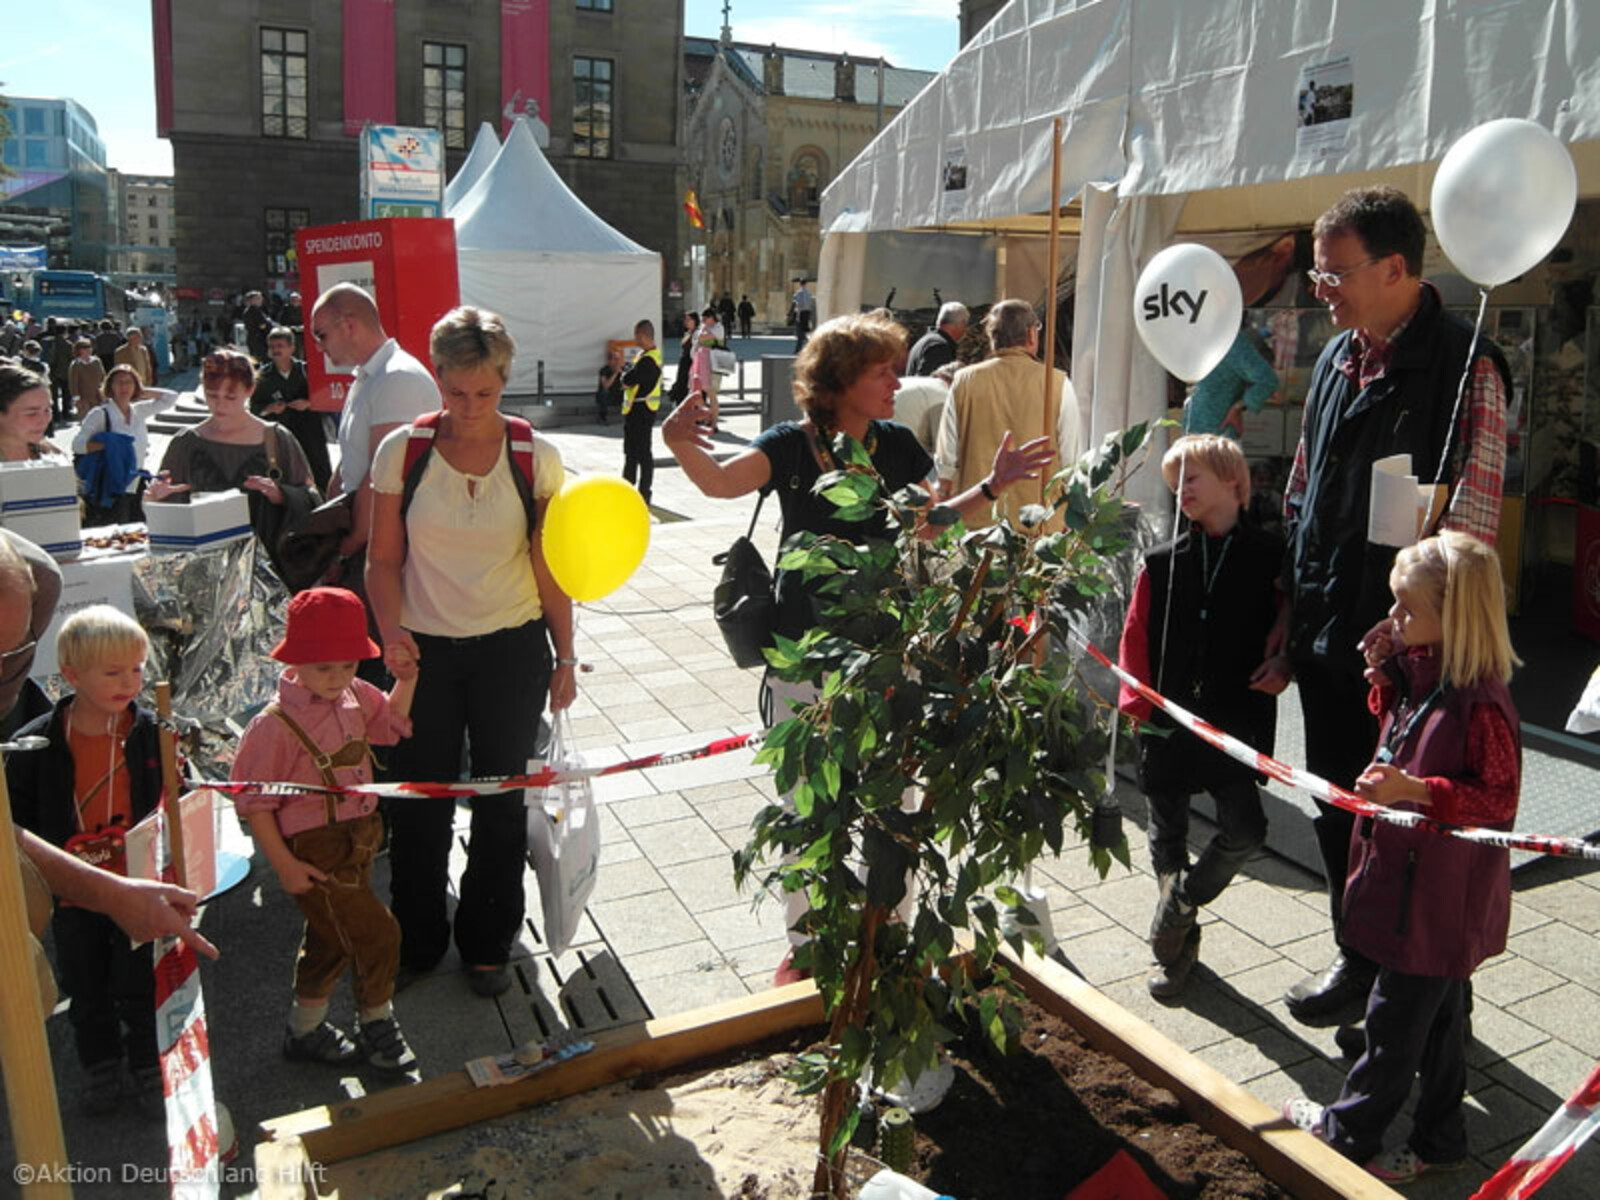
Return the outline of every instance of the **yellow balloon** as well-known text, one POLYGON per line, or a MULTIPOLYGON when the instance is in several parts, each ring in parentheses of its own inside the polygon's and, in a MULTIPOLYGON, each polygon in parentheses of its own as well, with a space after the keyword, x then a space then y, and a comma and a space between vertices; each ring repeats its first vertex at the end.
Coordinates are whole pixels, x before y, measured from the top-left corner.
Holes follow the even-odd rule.
POLYGON ((650 523, 648 509, 638 491, 615 476, 591 476, 569 481, 549 502, 541 534, 544 557, 553 577, 565 593, 580 602, 601 599, 623 585, 642 562, 649 540, 650 523))

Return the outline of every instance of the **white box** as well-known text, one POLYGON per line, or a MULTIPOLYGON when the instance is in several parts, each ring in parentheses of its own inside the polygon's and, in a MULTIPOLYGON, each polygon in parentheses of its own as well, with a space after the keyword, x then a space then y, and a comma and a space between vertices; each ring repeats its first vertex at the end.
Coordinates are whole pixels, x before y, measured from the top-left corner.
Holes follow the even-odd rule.
POLYGON ((82 548, 76 473, 70 465, 58 462, 26 462, 0 464, 0 524, 58 557, 76 555, 82 548))
POLYGON ((187 550, 212 547, 252 536, 247 497, 236 488, 221 492, 194 494, 187 503, 158 503, 145 499, 144 506, 151 548, 158 551, 187 550))

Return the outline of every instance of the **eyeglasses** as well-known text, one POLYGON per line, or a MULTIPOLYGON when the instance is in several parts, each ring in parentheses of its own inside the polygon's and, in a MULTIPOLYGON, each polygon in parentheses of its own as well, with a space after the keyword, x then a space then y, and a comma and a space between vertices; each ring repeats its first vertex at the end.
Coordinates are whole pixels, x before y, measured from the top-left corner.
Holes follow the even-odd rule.
POLYGON ((1319 271, 1315 268, 1306 270, 1306 276, 1313 287, 1322 286, 1330 288, 1337 288, 1341 286, 1345 279, 1361 268, 1379 261, 1379 258, 1370 258, 1338 272, 1319 271))

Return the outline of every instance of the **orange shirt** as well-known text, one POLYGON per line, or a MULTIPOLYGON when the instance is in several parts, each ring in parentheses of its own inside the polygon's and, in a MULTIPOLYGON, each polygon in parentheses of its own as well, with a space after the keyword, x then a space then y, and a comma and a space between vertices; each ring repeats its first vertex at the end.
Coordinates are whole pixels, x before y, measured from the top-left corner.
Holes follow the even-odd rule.
POLYGON ((125 752, 126 728, 120 728, 116 734, 87 734, 73 727, 68 719, 68 742, 74 765, 74 796, 80 831, 92 833, 115 825, 125 830, 132 826, 131 787, 125 752))

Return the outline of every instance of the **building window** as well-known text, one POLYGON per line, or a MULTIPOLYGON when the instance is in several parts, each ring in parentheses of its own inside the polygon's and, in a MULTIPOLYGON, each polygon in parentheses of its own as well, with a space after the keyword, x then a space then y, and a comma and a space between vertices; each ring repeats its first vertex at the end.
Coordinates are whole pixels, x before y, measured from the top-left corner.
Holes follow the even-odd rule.
POLYGON ((306 31, 263 27, 261 31, 261 106, 263 135, 271 137, 308 138, 307 82, 308 78, 307 35, 306 31))
POLYGON ((576 0, 576 6, 579 11, 611 12, 613 7, 612 0, 576 0))
POLYGON ((612 132, 613 62, 609 59, 574 57, 575 97, 573 115, 573 154, 580 157, 612 158, 612 132))
POLYGON ((467 52, 465 46, 431 42, 423 42, 423 125, 441 130, 446 148, 465 149, 467 144, 465 109, 467 52))
POLYGON ((37 135, 44 135, 46 131, 45 111, 37 108, 23 108, 22 112, 23 120, 23 133, 37 135))
POLYGON ((270 207, 265 209, 265 272, 268 277, 277 278, 290 273, 290 255, 294 245, 294 232, 310 224, 309 211, 301 208, 278 208, 270 207))

